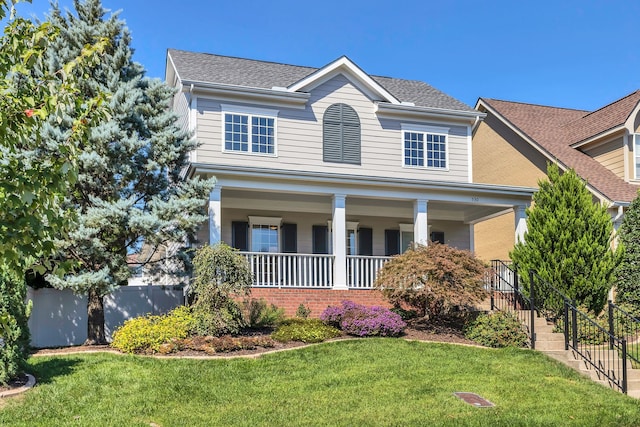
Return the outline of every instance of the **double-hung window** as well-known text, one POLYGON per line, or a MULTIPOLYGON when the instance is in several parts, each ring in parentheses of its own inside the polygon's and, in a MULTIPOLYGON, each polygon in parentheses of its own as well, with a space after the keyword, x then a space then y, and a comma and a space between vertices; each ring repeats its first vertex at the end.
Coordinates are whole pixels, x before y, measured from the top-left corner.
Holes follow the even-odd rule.
POLYGON ((247 108, 229 105, 222 105, 223 133, 223 151, 228 152, 233 152, 268 155, 276 155, 276 119, 278 111, 265 109, 247 108))
POLYGON ((635 177, 635 179, 640 180, 640 134, 634 134, 634 144, 633 148, 634 152, 635 177))
POLYGON ((281 218, 249 216, 250 236, 250 250, 254 252, 266 252, 275 253, 280 252, 279 239, 281 224, 281 218))
POLYGON ((403 151, 403 166, 408 167, 412 167, 438 169, 448 169, 448 162, 447 137, 449 129, 445 128, 434 127, 415 125, 402 125, 403 151))

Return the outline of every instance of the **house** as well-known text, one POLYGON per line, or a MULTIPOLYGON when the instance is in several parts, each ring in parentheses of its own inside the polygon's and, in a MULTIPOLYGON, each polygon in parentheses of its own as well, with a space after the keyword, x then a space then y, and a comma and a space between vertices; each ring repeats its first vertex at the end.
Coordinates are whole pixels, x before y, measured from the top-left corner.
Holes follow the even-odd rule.
POLYGON ((510 231, 523 233, 525 209, 535 189, 472 183, 471 130, 485 115, 422 82, 369 75, 344 55, 320 68, 315 68, 170 49, 167 54, 166 81, 178 89, 172 106, 184 127, 190 129, 201 144, 191 155, 186 177, 215 176, 217 183, 210 193, 209 218, 198 236, 201 243, 225 242, 240 250, 248 260, 256 279, 252 297, 263 297, 292 314, 302 302, 316 314, 328 305, 348 299, 366 304, 381 303, 379 293, 370 291, 377 271, 389 257, 405 250, 410 242, 426 244, 433 239, 463 249, 474 250, 474 224, 513 209, 518 213, 510 231))
MULTIPOLYGON (((616 230, 620 226, 625 210, 636 196, 640 181, 640 91, 636 91, 606 106, 594 111, 585 111, 483 98, 478 99, 475 109, 486 115, 483 121, 476 124, 473 131, 473 182, 506 185, 536 186, 538 180, 546 178, 546 162, 556 162, 562 170, 573 168, 585 181, 595 200, 607 206, 616 230)), ((483 259, 507 259, 509 250, 514 246, 514 236, 509 231, 514 219, 512 213, 508 213, 475 226, 476 254, 483 259)))

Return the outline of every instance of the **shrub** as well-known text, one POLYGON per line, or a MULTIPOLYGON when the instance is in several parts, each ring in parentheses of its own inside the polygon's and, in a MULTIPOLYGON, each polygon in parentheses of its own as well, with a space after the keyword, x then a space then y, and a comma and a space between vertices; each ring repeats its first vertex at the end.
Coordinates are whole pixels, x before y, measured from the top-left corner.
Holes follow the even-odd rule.
POLYGON ((399 315, 400 315, 401 319, 404 321, 410 320, 415 318, 418 317, 418 313, 414 310, 407 310, 400 307, 394 307, 390 309, 390 310, 395 313, 399 315))
POLYGON ((306 318, 294 318, 285 320, 272 335, 273 339, 280 342, 299 341, 307 343, 315 343, 324 341, 328 339, 341 336, 342 334, 337 328, 323 323, 320 319, 306 318))
POLYGON ((191 287, 191 292, 194 297, 193 308, 196 321, 196 330, 202 335, 220 335, 239 332, 244 325, 242 311, 233 298, 248 294, 250 288, 253 283, 253 278, 247 261, 234 249, 223 243, 219 243, 213 246, 206 246, 198 249, 194 258, 195 278, 191 287))
POLYGON ((621 251, 621 260, 615 271, 616 281, 616 303, 619 304, 627 303, 634 307, 633 311, 640 310, 640 288, 637 283, 640 283, 640 197, 636 197, 626 211, 624 215, 623 221, 618 233, 621 251))
POLYGON ((166 344, 171 344, 174 340, 186 338, 194 328, 196 321, 194 315, 188 307, 181 306, 177 308, 165 315, 148 315, 128 320, 119 328, 114 332, 111 346, 121 351, 128 353, 145 353, 168 352, 166 344))
POLYGON ((245 326, 249 328, 255 328, 274 327, 281 323, 284 319, 284 310, 272 304, 269 304, 262 298, 258 300, 254 299, 245 300, 242 307, 243 311, 243 317, 245 326))
POLYGON ((329 307, 321 314, 320 319, 331 325, 338 327, 343 331, 351 335, 360 336, 397 336, 401 334, 406 326, 400 315, 384 307, 368 307, 349 301, 343 301, 341 307, 329 307))
MULTIPOLYGON (((518 241, 509 256, 520 270, 523 289, 530 289, 528 270, 535 270, 542 279, 579 304, 587 307, 591 312, 600 313, 606 303, 608 294, 613 282, 613 272, 620 260, 619 251, 611 251, 611 241, 613 226, 607 207, 599 202, 594 203, 593 196, 582 179, 571 169, 561 173, 557 165, 551 163, 548 167, 548 180, 539 181, 539 190, 533 195, 533 206, 527 209, 527 231, 524 236, 524 241, 518 241)), ((556 316, 561 314, 562 307, 547 289, 536 280, 535 286, 536 302, 544 308, 554 311, 556 316)))
POLYGON ((394 257, 380 269, 374 285, 396 307, 404 306, 413 308, 421 317, 437 318, 456 308, 464 308, 480 302, 487 296, 483 282, 485 265, 468 251, 459 250, 442 244, 433 243, 428 246, 416 245, 400 255, 394 257))
POLYGON ((27 322, 32 304, 25 304, 26 294, 26 287, 25 282, 7 271, 0 270, 0 384, 5 384, 20 374, 25 367, 28 354, 30 336, 27 322))
POLYGON ((298 307, 296 311, 295 317, 302 318, 308 318, 311 313, 311 309, 306 306, 302 303, 298 306, 298 307))
POLYGON ((528 342, 528 338, 519 320, 509 312, 500 311, 496 311, 488 314, 481 314, 465 328, 465 336, 470 339, 482 345, 495 348, 502 347, 526 347, 528 342))

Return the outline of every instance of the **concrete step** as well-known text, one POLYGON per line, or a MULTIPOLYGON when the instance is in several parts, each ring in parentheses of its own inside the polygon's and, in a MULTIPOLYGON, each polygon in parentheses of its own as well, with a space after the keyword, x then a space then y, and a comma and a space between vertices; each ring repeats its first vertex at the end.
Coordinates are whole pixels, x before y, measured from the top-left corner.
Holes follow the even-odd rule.
POLYGON ((552 341, 536 340, 535 349, 543 352, 552 351, 565 351, 565 345, 564 340, 560 341, 552 341))
MULTIPOLYGON (((550 357, 565 364, 578 372, 607 387, 613 388, 612 382, 590 364, 586 362, 574 350, 565 350, 564 336, 563 332, 554 332, 555 326, 543 318, 534 317, 534 331, 536 335, 535 348, 550 357)), ((596 364, 600 363, 615 378, 622 378, 621 361, 618 351, 609 349, 606 345, 602 346, 587 346, 580 351, 588 354, 596 364)), ((633 369, 630 361, 627 361, 627 394, 632 397, 640 399, 640 369, 633 369)), ((529 311, 522 310, 514 312, 523 322, 527 328, 531 318, 529 311)))

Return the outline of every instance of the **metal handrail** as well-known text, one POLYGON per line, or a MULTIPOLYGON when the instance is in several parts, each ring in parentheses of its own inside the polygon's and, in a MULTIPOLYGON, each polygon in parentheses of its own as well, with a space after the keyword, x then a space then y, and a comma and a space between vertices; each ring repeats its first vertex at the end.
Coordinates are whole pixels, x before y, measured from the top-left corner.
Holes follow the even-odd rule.
POLYGON ((536 339, 535 330, 535 321, 536 313, 533 309, 533 302, 529 295, 526 294, 520 285, 520 279, 516 266, 508 262, 499 260, 492 260, 488 286, 490 292, 491 310, 498 310, 512 313, 525 327, 525 331, 529 339, 529 344, 530 348, 535 349, 535 343, 536 339))
POLYGON ((612 335, 624 337, 627 342, 627 356, 636 363, 640 365, 640 320, 611 301, 608 301, 608 315, 609 331, 612 335))

